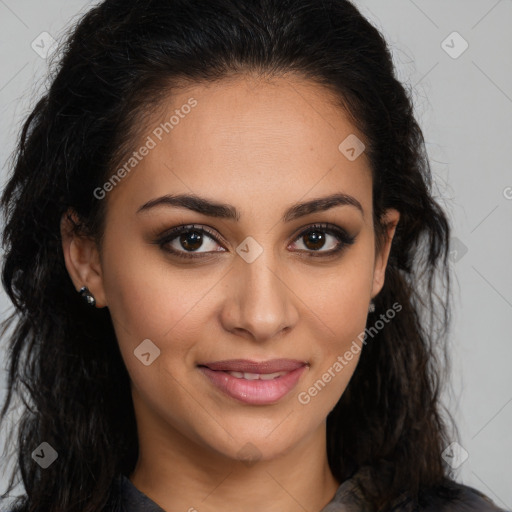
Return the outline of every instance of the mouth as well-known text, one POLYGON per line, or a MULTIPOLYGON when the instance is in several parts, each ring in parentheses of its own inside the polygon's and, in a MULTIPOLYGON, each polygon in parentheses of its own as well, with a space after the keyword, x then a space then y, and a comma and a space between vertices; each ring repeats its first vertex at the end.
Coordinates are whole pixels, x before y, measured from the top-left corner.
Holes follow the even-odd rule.
POLYGON ((301 376, 309 365, 307 362, 288 359, 278 359, 261 362, 238 359, 197 364, 199 369, 217 389, 238 401, 253 405, 265 405, 275 403, 288 394, 297 384, 301 376))

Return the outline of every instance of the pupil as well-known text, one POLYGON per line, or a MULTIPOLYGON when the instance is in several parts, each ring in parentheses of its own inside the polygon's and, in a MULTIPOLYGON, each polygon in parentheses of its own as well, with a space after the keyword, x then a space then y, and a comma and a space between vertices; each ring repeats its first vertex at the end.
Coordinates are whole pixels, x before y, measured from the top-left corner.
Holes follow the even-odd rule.
POLYGON ((202 234, 196 231, 192 231, 187 233, 180 236, 180 242, 183 248, 188 250, 193 251, 197 250, 202 244, 202 234))
POLYGON ((313 231, 303 237, 305 238, 304 242, 306 246, 310 249, 315 250, 319 249, 323 246, 325 242, 325 238, 323 233, 315 231, 313 231), (311 247, 308 242, 311 242, 313 246, 311 247))

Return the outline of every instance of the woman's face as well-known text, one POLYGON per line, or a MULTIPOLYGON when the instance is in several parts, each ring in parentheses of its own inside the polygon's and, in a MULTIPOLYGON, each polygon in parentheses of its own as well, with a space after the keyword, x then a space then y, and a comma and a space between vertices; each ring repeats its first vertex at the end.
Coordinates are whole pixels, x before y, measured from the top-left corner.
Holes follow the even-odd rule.
MULTIPOLYGON (((122 355, 131 379, 138 426, 164 438, 167 434, 232 458, 243 458, 252 450, 255 458, 270 459, 283 454, 326 427, 323 421, 342 395, 359 360, 360 335, 365 328, 369 303, 382 287, 389 242, 376 255, 372 208, 372 180, 368 161, 354 137, 363 138, 322 87, 297 79, 276 79, 271 82, 240 78, 235 81, 195 86, 172 93, 148 123, 148 128, 132 148, 136 155, 128 155, 114 187, 106 185, 107 217, 101 259, 78 257, 72 273, 77 288, 87 283, 99 306, 109 306, 122 355), (258 363, 279 359, 293 360, 288 366, 278 361, 276 366, 250 366, 247 361, 258 363), (194 200, 164 201, 164 197, 194 196, 194 200), (168 234, 178 226, 187 226, 188 232, 168 234), (332 369, 343 358, 342 370, 332 369), (349 350, 354 356, 349 360, 343 356, 349 350)), ((391 237, 398 212, 388 211, 391 237)))

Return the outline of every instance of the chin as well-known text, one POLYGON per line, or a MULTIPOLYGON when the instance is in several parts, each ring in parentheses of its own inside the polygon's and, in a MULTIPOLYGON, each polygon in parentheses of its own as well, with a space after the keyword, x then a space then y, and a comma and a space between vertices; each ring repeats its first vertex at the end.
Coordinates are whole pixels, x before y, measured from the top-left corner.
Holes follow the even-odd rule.
POLYGON ((242 462, 249 467, 257 462, 269 461, 277 459, 285 455, 296 446, 299 440, 290 440, 289 436, 282 439, 277 437, 273 438, 264 433, 260 432, 246 435, 238 435, 232 438, 230 436, 226 441, 226 436, 221 440, 204 440, 211 449, 229 459, 242 462))

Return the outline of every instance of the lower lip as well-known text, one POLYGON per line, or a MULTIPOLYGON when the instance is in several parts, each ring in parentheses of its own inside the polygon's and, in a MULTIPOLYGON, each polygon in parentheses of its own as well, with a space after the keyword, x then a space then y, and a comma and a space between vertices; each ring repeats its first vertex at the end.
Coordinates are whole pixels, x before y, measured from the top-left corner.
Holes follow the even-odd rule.
POLYGON ((275 403, 289 393, 297 384, 307 365, 305 365, 275 379, 269 380, 249 380, 242 378, 237 378, 223 371, 214 371, 206 367, 199 367, 203 374, 207 376, 212 383, 219 389, 231 397, 236 399, 242 402, 254 405, 263 405, 275 403))

